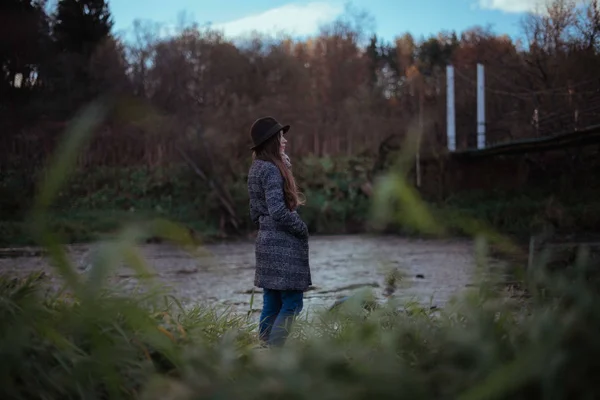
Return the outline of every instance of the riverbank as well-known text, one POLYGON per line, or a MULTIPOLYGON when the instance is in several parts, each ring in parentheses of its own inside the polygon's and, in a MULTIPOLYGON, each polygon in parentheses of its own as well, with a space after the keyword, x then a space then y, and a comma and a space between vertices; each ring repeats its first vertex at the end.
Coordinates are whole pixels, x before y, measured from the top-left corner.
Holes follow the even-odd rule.
MULTIPOLYGON (((465 236, 464 219, 469 219, 525 244, 531 235, 545 234, 564 236, 597 236, 600 223, 597 219, 600 214, 600 202, 596 200, 574 204, 561 204, 560 219, 547 215, 545 200, 516 198, 510 199, 500 198, 469 201, 456 198, 445 203, 427 203, 436 220, 447 227, 446 236, 459 238, 465 236)), ((145 221, 155 217, 168 218, 185 226, 198 241, 211 243, 251 238, 254 230, 247 221, 237 233, 220 229, 220 222, 214 215, 204 218, 201 214, 185 206, 157 211, 158 205, 153 210, 121 209, 109 209, 99 206, 94 209, 67 208, 52 211, 49 218, 51 231, 58 233, 65 243, 84 243, 96 241, 116 231, 126 223, 145 221)), ((369 226, 368 204, 360 206, 365 209, 346 221, 344 214, 336 215, 309 205, 301 213, 307 220, 312 235, 367 234, 376 232, 369 226), (323 221, 318 222, 322 215, 323 221)), ((4 214, 4 220, 0 220, 0 247, 35 245, 26 217, 16 219, 4 214)), ((424 237, 420 233, 401 225, 390 225, 385 232, 406 237, 424 237)), ((241 217, 246 215, 240 210, 241 217)))
MULTIPOLYGON (((248 215, 245 175, 241 174, 222 182, 228 193, 225 207, 223 198, 211 189, 185 166, 176 166, 168 169, 120 168, 99 168, 90 172, 76 174, 64 187, 48 212, 51 231, 59 234, 65 243, 90 242, 112 233, 128 222, 143 221, 156 217, 166 218, 184 225, 199 239, 205 242, 249 237, 254 229, 248 215)), ((521 241, 527 241, 530 236, 549 231, 560 234, 585 234, 597 232, 600 221, 600 195, 593 190, 555 193, 533 189, 529 191, 471 191, 453 194, 441 199, 423 196, 424 203, 437 221, 446 227, 445 234, 449 237, 471 236, 468 225, 472 227, 474 223, 521 241)), ((298 175, 308 202, 300 211, 312 234, 353 234, 370 233, 374 231, 370 223, 372 214, 372 181, 370 160, 357 165, 355 159, 328 161, 323 160, 298 162, 298 175)), ((0 246, 34 245, 27 220, 32 200, 36 195, 33 177, 14 173, 6 175, 0 184, 0 246)), ((408 237, 420 237, 421 233, 397 222, 387 227, 388 232, 408 237)))

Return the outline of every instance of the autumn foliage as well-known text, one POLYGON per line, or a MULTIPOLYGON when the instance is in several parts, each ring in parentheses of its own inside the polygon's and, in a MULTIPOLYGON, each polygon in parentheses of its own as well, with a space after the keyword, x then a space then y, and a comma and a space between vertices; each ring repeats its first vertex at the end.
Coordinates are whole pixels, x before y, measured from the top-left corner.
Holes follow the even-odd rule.
POLYGON ((555 1, 544 13, 531 14, 523 20, 523 39, 514 40, 478 26, 462 33, 446 32, 419 41, 408 34, 399 35, 393 43, 385 43, 369 32, 369 15, 350 8, 341 18, 322 28, 319 34, 306 40, 255 36, 231 40, 212 30, 186 25, 169 37, 160 36, 159 25, 136 23, 129 41, 112 34, 108 5, 95 1, 95 11, 80 11, 79 18, 88 18, 82 35, 68 10, 72 1, 59 1, 56 13, 48 15, 38 2, 12 0, 12 17, 28 21, 26 25, 3 24, 3 30, 19 29, 16 35, 4 34, 1 61, 7 71, 2 88, 2 121, 3 163, 10 159, 41 160, 52 147, 53 139, 73 112, 98 95, 109 93, 118 95, 121 112, 98 133, 94 145, 82 159, 83 165, 162 165, 178 157, 173 146, 185 140, 208 142, 222 160, 240 160, 247 155, 248 127, 257 115, 270 114, 293 125, 292 148, 295 155, 350 155, 375 149, 387 136, 402 135, 415 124, 421 108, 427 117, 422 138, 433 148, 445 148, 445 66, 452 63, 456 68, 457 131, 459 148, 473 147, 475 136, 475 65, 482 62, 486 68, 488 142, 493 143, 566 131, 596 123, 598 107, 598 34, 600 27, 600 14, 596 0, 580 8, 567 1, 555 1), (44 41, 50 46, 37 46, 44 41))
MULTIPOLYGON (((446 65, 455 65, 457 148, 462 151, 476 146, 476 64, 484 64, 486 77, 486 128, 488 145, 573 131, 599 124, 600 10, 597 0, 581 4, 565 0, 556 0, 539 13, 531 13, 522 20, 522 34, 518 39, 500 35, 482 26, 462 32, 445 32, 419 39, 402 32, 390 43, 372 34, 370 14, 350 7, 336 20, 322 27, 319 33, 307 39, 255 35, 232 39, 208 28, 186 23, 167 36, 158 24, 136 22, 128 34, 115 33, 106 0, 60 0, 53 10, 42 0, 8 0, 1 5, 0 63, 5 74, 0 79, 0 170, 4 175, 3 193, 10 193, 10 209, 23 208, 23 198, 29 198, 40 170, 74 113, 97 98, 108 98, 114 105, 112 114, 95 133, 90 145, 78 157, 82 174, 103 168, 122 169, 113 176, 127 176, 132 167, 153 170, 183 165, 184 154, 195 162, 209 193, 217 199, 217 209, 228 216, 237 201, 240 212, 245 204, 242 182, 250 159, 248 129, 258 116, 271 115, 293 127, 289 135, 291 156, 296 159, 303 188, 314 184, 315 198, 328 186, 336 187, 335 177, 320 175, 297 162, 332 157, 336 159, 369 158, 366 167, 344 162, 334 165, 350 178, 362 176, 350 186, 369 187, 377 170, 386 169, 386 153, 400 148, 407 134, 420 135, 422 159, 437 160, 423 166, 423 190, 442 199, 453 191, 476 187, 458 180, 462 166, 455 166, 448 177, 443 156, 446 151, 446 65)), ((107 185, 119 193, 120 183, 98 171, 93 184, 88 180, 86 192, 102 190, 107 185)), ((315 208, 315 221, 322 221, 331 201, 325 200, 315 208)), ((512 173, 491 182, 499 188, 501 179, 530 184, 527 175, 514 180, 512 173)), ((549 161, 541 158, 533 162, 545 166, 549 161)), ((521 170, 520 164, 510 161, 511 167, 521 170)), ((151 195, 140 189, 142 200, 151 195)), ((480 170, 497 170, 494 164, 480 170)), ((467 179, 483 181, 478 174, 467 179)), ((131 183, 139 177, 126 178, 131 183)))

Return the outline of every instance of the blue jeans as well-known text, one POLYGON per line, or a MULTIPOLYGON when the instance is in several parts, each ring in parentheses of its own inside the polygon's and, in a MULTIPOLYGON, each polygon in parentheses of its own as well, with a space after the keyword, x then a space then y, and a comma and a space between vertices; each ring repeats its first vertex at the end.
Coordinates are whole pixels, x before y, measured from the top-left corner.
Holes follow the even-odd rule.
POLYGON ((291 327, 294 318, 299 314, 303 307, 303 291, 284 291, 264 289, 263 300, 263 307, 260 319, 259 328, 259 339, 265 344, 276 347, 281 346, 285 343, 291 327))

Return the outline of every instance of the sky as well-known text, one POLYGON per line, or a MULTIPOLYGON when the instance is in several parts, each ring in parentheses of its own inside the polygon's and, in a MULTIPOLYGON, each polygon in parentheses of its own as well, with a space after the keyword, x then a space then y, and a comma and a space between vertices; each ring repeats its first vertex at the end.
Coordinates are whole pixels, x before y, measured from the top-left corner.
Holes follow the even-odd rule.
MULTIPOLYGON (((108 0, 113 16, 115 32, 123 34, 131 32, 134 20, 151 21, 159 24, 167 29, 179 26, 181 22, 193 22, 222 30, 229 37, 235 37, 256 30, 263 33, 272 34, 282 30, 298 36, 307 36, 317 33, 319 26, 333 20, 344 12, 347 0, 143 0, 108 0)), ((396 37, 408 31, 415 37, 434 35, 443 30, 462 31, 476 25, 490 26, 496 34, 507 34, 515 38, 521 35, 520 21, 526 12, 539 9, 540 0, 354 0, 350 2, 354 8, 367 11, 373 18, 375 34, 390 42, 396 37)))

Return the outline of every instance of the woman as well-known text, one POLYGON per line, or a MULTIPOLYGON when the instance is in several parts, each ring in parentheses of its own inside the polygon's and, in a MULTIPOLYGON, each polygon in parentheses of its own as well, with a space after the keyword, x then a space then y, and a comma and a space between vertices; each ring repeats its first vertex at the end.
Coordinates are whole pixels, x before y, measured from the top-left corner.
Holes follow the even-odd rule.
POLYGON ((262 288, 264 302, 259 327, 259 337, 263 345, 272 346, 282 346, 285 342, 293 320, 303 308, 303 293, 312 284, 309 263, 308 228, 296 211, 299 206, 304 204, 293 177, 290 160, 285 151, 286 140, 283 135, 290 129, 289 125, 283 126, 270 116, 256 120, 251 129, 252 146, 254 160, 248 174, 248 189, 250 201, 250 216, 259 229, 256 241, 256 261, 255 286, 262 288))

